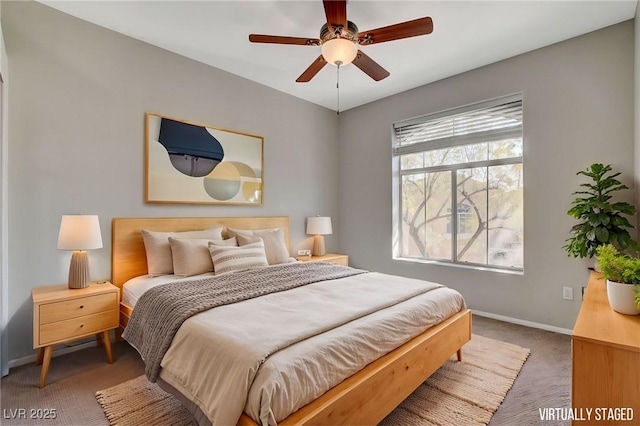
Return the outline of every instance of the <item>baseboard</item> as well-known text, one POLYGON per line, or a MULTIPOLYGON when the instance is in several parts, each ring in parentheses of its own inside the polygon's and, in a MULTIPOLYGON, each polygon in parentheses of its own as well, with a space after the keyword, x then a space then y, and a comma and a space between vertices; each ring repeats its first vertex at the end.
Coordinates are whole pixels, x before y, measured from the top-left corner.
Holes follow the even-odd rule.
MULTIPOLYGON (((70 353, 92 347, 96 347, 96 342, 95 337, 87 341, 85 337, 85 341, 79 341, 75 344, 63 344, 59 348, 52 350, 52 357, 54 357, 70 353)), ((35 362, 37 357, 37 353, 12 360, 10 360, 8 364, 9 368, 16 367, 35 362)), ((111 331, 109 336, 113 336, 113 331, 111 331)), ((113 343, 113 337, 112 338, 113 343)))
MULTIPOLYGON (((96 346, 96 341, 94 340, 74 345, 62 347, 58 349, 53 350, 52 357, 66 354, 88 348, 96 346)), ((9 361, 9 367, 11 368, 35 362, 38 354, 33 354, 27 356, 12 360, 9 361)))
POLYGON ((524 326, 545 330, 568 335, 572 335, 572 330, 553 326, 519 319, 495 314, 474 310, 472 308, 472 313, 479 316, 502 321, 524 326))

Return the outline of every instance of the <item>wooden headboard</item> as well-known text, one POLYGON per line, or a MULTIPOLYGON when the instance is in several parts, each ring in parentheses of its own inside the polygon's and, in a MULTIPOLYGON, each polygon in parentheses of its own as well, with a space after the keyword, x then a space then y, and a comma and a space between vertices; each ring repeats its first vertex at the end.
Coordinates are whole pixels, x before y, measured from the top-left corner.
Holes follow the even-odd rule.
POLYGON ((141 229, 164 232, 199 230, 220 226, 224 226, 223 235, 226 239, 226 227, 241 229, 256 229, 281 228, 284 232, 288 250, 289 248, 289 217, 175 217, 173 218, 113 218, 112 223, 112 275, 111 280, 114 285, 121 288, 125 282, 134 277, 147 274, 147 265, 146 254, 141 229))

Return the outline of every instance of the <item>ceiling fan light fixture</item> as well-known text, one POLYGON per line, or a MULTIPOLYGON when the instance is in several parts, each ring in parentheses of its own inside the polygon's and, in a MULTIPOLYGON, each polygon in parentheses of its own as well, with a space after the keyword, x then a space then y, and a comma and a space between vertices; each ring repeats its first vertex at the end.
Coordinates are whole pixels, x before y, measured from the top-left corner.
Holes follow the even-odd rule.
POLYGON ((351 63, 356 58, 358 50, 358 46, 352 41, 348 39, 338 37, 336 38, 325 41, 322 45, 322 55, 327 62, 333 65, 338 65, 339 62, 341 66, 351 63))
POLYGON ((319 38, 312 38, 250 34, 249 41, 253 43, 271 43, 275 44, 316 46, 321 45, 321 53, 301 75, 296 80, 299 84, 308 82, 329 63, 337 67, 339 76, 339 70, 342 65, 353 64, 372 79, 378 82, 391 74, 363 52, 358 50, 359 46, 375 44, 430 34, 433 30, 433 21, 429 16, 382 27, 362 32, 358 28, 352 21, 347 20, 347 0, 323 0, 323 5, 325 10, 326 22, 320 29, 319 38))

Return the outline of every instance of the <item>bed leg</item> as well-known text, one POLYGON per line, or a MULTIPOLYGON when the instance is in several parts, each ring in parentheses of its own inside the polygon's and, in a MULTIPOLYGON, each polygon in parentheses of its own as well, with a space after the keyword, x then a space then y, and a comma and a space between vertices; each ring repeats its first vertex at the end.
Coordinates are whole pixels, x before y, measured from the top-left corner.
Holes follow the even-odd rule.
POLYGON ((115 341, 118 342, 123 340, 122 337, 123 328, 121 327, 117 327, 114 332, 115 334, 115 341))
POLYGON ((457 358, 458 362, 462 362, 462 349, 458 349, 457 352, 457 358))

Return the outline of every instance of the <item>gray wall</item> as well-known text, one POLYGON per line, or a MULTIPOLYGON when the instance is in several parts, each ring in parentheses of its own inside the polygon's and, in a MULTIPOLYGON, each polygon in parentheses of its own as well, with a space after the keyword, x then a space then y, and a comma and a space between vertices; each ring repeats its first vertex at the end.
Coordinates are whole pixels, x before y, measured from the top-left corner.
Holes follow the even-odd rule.
MULTIPOLYGON (((12 91, 9 114, 9 358, 14 359, 32 354, 32 309, 30 291, 35 287, 66 282, 70 253, 55 249, 61 215, 71 213, 99 214, 105 248, 90 252, 91 276, 96 279, 110 277, 110 230, 112 217, 141 216, 290 216, 292 249, 309 244, 304 227, 305 216, 318 214, 337 216, 337 118, 334 112, 238 77, 79 20, 35 2, 2 2, 2 21, 12 77, 12 91), (153 111, 210 125, 265 136, 264 207, 150 205, 144 204, 144 111, 153 111)), ((337 249, 334 237, 327 240, 328 249, 337 249)))
MULTIPOLYGON (((634 73, 635 77, 634 86, 635 84, 635 115, 634 113, 635 121, 634 142, 635 188, 636 194, 635 205, 640 208, 640 0, 638 0, 636 7, 636 12, 634 21, 635 37, 634 45, 635 55, 634 73)), ((637 232, 639 241, 640 239, 640 227, 638 227, 637 232)), ((640 217, 640 210, 638 213, 638 217, 640 217)))
MULTIPOLYGON (((633 62, 634 26, 632 20, 617 25, 487 66, 341 113, 339 156, 340 185, 339 194, 340 249, 350 255, 350 262, 357 267, 441 282, 461 291, 472 309, 568 329, 572 329, 580 304, 580 287, 585 285, 588 275, 585 261, 568 258, 562 247, 574 221, 565 214, 581 179, 574 174, 594 162, 612 163, 623 175, 629 185, 633 184, 633 137, 634 127, 633 62), (392 122, 518 92, 523 92, 524 132, 525 274, 517 275, 392 260, 392 221, 391 128, 392 122), (574 287, 574 301, 562 301, 562 286, 574 287)), ((630 190, 628 201, 634 201, 630 190)))
POLYGON ((0 375, 4 376, 9 373, 8 360, 8 271, 7 267, 8 263, 8 242, 6 237, 8 233, 8 208, 7 204, 8 196, 7 186, 8 176, 8 149, 8 116, 7 112, 8 108, 8 91, 9 83, 7 55, 4 42, 4 37, 0 26, 0 76, 2 79, 1 119, 0 156, 0 260, 0 324, 1 328, 0 345, 0 375))

